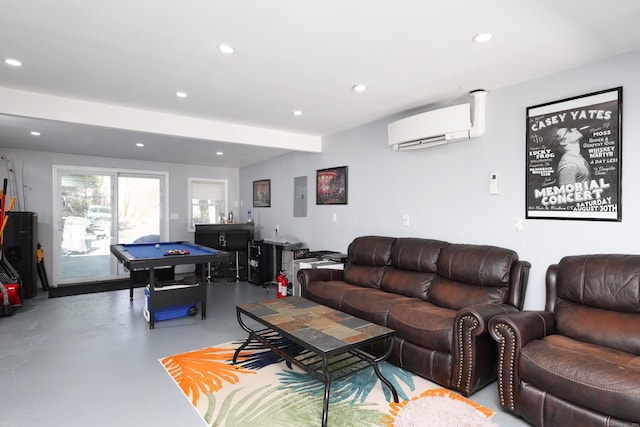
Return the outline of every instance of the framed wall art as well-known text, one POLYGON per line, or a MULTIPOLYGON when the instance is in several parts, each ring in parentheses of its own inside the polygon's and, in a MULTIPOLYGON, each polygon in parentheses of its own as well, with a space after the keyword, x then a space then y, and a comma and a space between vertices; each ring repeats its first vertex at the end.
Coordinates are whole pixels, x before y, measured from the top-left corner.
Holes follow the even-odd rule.
POLYGON ((265 180, 261 180, 253 181, 253 207, 270 207, 270 203, 271 183, 270 178, 265 180))
POLYGON ((526 217, 533 219, 563 219, 621 221, 622 109, 622 87, 610 89, 527 108, 526 121, 526 217))
POLYGON ((346 166, 317 170, 316 177, 316 205, 326 205, 347 204, 348 198, 348 168, 346 166))

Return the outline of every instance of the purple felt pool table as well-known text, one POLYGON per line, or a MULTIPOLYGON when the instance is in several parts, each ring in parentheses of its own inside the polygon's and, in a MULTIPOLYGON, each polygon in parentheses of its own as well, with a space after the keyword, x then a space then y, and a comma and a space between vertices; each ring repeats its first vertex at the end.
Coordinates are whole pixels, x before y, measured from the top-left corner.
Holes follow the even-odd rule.
MULTIPOLYGON (((142 243, 132 244, 118 244, 110 246, 111 253, 130 271, 138 269, 149 269, 149 324, 150 328, 154 329, 154 318, 155 310, 164 308, 189 304, 201 304, 202 319, 206 319, 206 279, 207 263, 224 261, 229 257, 229 253, 189 242, 179 241, 177 242, 142 243), (155 267, 162 267, 180 265, 186 264, 202 264, 201 273, 198 283, 190 286, 180 286, 165 290, 156 290, 155 267)), ((130 286, 130 299, 133 295, 133 282, 130 286)))

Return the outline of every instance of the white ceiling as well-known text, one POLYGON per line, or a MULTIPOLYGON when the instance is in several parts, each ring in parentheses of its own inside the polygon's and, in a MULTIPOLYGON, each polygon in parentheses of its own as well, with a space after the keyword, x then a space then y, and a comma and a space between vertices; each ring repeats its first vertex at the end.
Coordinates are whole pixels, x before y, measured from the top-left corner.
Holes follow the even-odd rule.
MULTIPOLYGON (((0 63, 0 87, 139 110, 245 126, 249 139, 253 128, 273 130, 285 135, 320 137, 418 107, 463 97, 473 89, 493 90, 640 48, 640 0, 548 0, 526 1, 500 0, 325 0, 321 1, 283 0, 99 0, 0 0, 0 58, 18 58, 24 66, 17 68, 0 63), (480 45, 470 41, 475 34, 488 31, 496 35, 492 41, 480 45), (237 49, 234 55, 222 55, 215 47, 224 42, 237 49), (368 85, 362 94, 350 90, 356 82, 368 85), (175 97, 176 90, 188 92, 186 100, 175 97), (302 116, 292 116, 292 110, 302 110, 302 116)), ((47 120, 38 112, 10 116, 11 106, 0 109, 0 147, 29 149, 135 159, 240 167, 289 152, 291 145, 262 147, 261 137, 249 144, 229 140, 213 131, 204 137, 191 138, 47 120), (135 142, 145 142, 144 149, 131 148, 135 142), (31 129, 43 133, 39 138, 28 135, 31 129)))

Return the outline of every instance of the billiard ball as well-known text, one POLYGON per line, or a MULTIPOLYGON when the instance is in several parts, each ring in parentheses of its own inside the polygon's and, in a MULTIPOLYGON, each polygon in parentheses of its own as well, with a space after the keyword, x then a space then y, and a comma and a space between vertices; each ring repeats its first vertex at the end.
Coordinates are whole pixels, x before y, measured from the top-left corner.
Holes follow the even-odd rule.
POLYGON ((155 248, 159 248, 160 246, 161 245, 157 244, 156 243, 155 248))

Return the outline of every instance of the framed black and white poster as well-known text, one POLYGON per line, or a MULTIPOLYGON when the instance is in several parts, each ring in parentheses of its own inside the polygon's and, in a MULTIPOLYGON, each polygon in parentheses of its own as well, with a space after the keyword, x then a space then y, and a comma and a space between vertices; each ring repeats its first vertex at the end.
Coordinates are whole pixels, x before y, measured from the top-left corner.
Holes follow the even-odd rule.
POLYGON ((563 219, 621 221, 622 107, 622 87, 611 89, 527 108, 526 153, 526 217, 533 219, 563 219))

